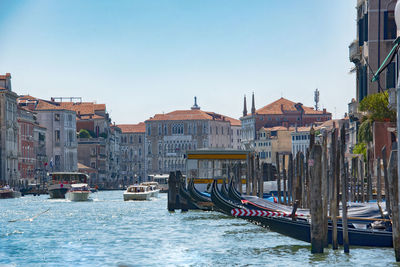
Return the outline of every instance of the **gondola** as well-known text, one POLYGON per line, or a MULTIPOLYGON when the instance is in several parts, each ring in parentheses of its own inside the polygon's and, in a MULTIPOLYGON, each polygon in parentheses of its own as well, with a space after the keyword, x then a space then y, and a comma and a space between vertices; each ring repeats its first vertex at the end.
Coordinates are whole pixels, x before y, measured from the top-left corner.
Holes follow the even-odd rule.
MULTIPOLYGON (((248 217, 239 217, 241 218, 261 223, 263 226, 267 227, 271 230, 296 239, 311 243, 310 230, 310 224, 308 220, 299 218, 296 220, 278 217, 248 217)), ((355 246, 386 247, 392 247, 392 234, 390 231, 369 229, 363 229, 349 228, 348 231, 350 245, 355 246)), ((240 207, 240 205, 236 205, 231 201, 227 199, 224 199, 218 191, 216 184, 213 184, 211 197, 213 202, 219 209, 223 210, 225 214, 230 214, 231 209, 240 207)), ((342 227, 337 227, 338 233, 337 239, 339 244, 343 244, 342 231, 342 227)), ((330 224, 328 230, 328 242, 332 243, 332 226, 330 224)))
POLYGON ((235 188, 233 179, 231 179, 228 190, 228 195, 231 200, 237 203, 242 203, 242 198, 241 200, 240 194, 241 193, 237 192, 236 188, 235 188))
POLYGON ((221 190, 221 194, 224 198, 228 198, 229 200, 229 195, 228 191, 226 187, 226 183, 225 179, 222 179, 221 190))
POLYGON ((198 205, 197 205, 196 201, 190 196, 188 192, 184 187, 183 183, 180 183, 179 189, 179 193, 181 197, 185 199, 188 206, 188 209, 194 210, 199 209, 203 209, 198 205))
POLYGON ((188 191, 191 197, 197 201, 200 202, 212 202, 210 197, 208 197, 198 191, 195 187, 194 183, 194 179, 189 180, 188 191))

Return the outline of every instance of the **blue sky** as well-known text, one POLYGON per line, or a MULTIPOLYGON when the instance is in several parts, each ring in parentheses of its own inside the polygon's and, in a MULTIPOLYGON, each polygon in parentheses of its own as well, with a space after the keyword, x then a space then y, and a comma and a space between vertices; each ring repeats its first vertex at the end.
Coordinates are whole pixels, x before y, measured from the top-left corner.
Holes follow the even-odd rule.
POLYGON ((107 108, 116 123, 139 123, 158 113, 190 108, 193 104, 193 97, 197 96, 199 104, 203 110, 212 111, 237 118, 242 114, 244 93, 250 101, 251 93, 255 93, 257 109, 283 96, 309 106, 313 106, 313 91, 319 87, 321 105, 340 118, 347 110, 347 104, 355 95, 355 74, 348 74, 352 66, 348 59, 348 46, 355 37, 356 27, 355 0, 322 0, 284 1, 272 0, 230 1, 145 0, 141 1, 69 0, 0 0, 0 73, 11 72, 13 90, 19 94, 27 94, 46 99, 55 96, 82 96, 84 101, 94 101, 107 104, 107 108))

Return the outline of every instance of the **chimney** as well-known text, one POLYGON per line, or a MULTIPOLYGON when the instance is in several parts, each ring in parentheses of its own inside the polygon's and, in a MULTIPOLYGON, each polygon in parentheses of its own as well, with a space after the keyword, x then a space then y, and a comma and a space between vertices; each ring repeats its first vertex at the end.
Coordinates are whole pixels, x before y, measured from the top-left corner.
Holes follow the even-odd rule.
POLYGON ((326 114, 326 108, 323 109, 323 114, 326 114))

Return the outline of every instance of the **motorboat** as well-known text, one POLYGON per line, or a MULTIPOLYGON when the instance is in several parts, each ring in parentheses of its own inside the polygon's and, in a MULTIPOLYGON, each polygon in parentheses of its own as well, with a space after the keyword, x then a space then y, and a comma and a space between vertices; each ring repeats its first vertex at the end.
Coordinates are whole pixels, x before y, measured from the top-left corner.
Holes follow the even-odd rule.
POLYGON ((133 200, 148 200, 151 198, 152 194, 152 193, 150 190, 149 186, 143 185, 132 185, 127 188, 123 195, 124 199, 124 201, 133 200))
POLYGON ((158 197, 160 191, 158 182, 152 181, 150 182, 144 182, 139 185, 148 186, 149 188, 149 190, 151 193, 150 197, 158 197))
POLYGON ((48 189, 49 195, 51 199, 61 199, 65 198, 65 194, 68 192, 71 187, 72 184, 87 183, 88 175, 83 173, 75 172, 54 172, 50 174, 51 179, 48 184, 48 189))
POLYGON ((11 188, 7 185, 8 186, 0 187, 0 199, 16 198, 21 197, 21 193, 18 191, 16 191, 11 188))
POLYGON ((89 198, 90 192, 91 194, 88 184, 84 183, 81 183, 77 184, 71 184, 71 186, 67 193, 66 194, 66 199, 70 200, 71 201, 87 201, 89 198))

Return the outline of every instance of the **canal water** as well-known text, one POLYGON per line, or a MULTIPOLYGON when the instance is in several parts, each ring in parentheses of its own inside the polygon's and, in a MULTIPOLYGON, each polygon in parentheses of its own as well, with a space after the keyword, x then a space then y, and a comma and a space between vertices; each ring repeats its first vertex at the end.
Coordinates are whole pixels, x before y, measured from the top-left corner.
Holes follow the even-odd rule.
POLYGON ((233 218, 214 212, 191 211, 186 213, 176 212, 171 214, 167 210, 167 194, 162 194, 157 200, 141 202, 123 202, 122 191, 106 191, 92 194, 92 202, 71 202, 64 200, 49 200, 48 195, 36 196, 28 196, 17 199, 0 200, 0 266, 233 266, 264 266, 268 264, 275 266, 296 266, 303 265, 324 266, 328 265, 351 266, 396 266, 393 249, 357 248, 352 247, 349 255, 345 255, 342 250, 334 251, 330 249, 321 255, 311 255, 309 244, 286 237, 240 219, 233 218))

